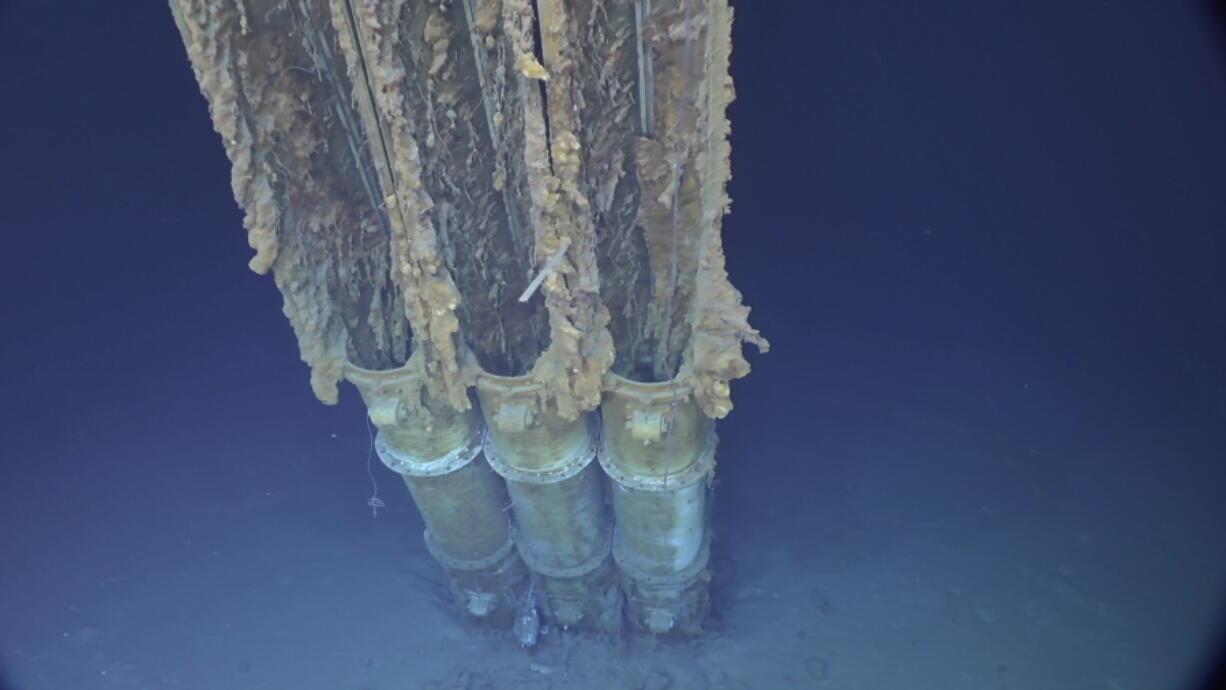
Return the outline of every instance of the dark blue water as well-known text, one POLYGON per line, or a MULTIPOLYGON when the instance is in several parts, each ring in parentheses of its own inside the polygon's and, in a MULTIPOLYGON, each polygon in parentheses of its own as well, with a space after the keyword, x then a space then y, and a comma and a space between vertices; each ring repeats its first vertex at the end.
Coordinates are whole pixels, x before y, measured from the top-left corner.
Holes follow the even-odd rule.
POLYGON ((553 631, 536 651, 462 628, 441 598, 441 574, 421 545, 421 520, 395 477, 377 467, 386 508, 371 519, 363 409, 352 387, 334 409, 315 402, 272 281, 252 274, 225 158, 166 6, 13 2, 0 7, 0 291, 4 391, 0 411, 0 660, 15 689, 775 688, 1145 690, 1191 687, 1214 655, 1226 603, 1226 334, 1223 329, 1226 124, 1226 42, 1206 3, 1128 1, 837 1, 794 4, 736 2, 733 213, 724 224, 729 271, 773 348, 732 391, 737 410, 720 424, 714 632, 696 644, 633 639, 616 644, 553 631))

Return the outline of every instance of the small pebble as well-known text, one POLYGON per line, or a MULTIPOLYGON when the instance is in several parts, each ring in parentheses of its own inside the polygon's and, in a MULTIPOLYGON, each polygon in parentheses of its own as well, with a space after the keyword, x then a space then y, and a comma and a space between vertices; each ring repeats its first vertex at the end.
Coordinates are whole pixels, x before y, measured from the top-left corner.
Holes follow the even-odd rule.
POLYGON ((805 669, 809 676, 816 682, 820 683, 826 679, 828 668, 828 662, 822 658, 816 657, 809 657, 805 662, 805 669))
POLYGON ((672 687, 672 678, 667 672, 658 669, 651 672, 648 676, 643 686, 643 690, 667 690, 672 687))

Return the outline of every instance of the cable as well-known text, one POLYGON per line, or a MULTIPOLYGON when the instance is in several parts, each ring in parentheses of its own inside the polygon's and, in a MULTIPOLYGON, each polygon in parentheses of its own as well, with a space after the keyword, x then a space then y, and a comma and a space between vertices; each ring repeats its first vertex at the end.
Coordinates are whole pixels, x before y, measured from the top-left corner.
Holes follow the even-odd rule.
POLYGON ((372 495, 367 499, 366 504, 372 508, 372 519, 377 517, 377 510, 386 506, 385 502, 378 497, 378 484, 371 468, 371 464, 374 448, 374 435, 369 416, 364 416, 370 442, 365 468, 372 487, 372 495))

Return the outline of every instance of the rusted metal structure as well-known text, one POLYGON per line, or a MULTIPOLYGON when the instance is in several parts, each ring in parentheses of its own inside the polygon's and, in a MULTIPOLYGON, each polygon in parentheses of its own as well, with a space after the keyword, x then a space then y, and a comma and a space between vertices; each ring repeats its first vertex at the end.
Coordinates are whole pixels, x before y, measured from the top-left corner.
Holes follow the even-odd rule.
POLYGON ((715 421, 732 410, 728 382, 749 372, 741 344, 765 345, 726 274, 720 231, 728 207, 731 10, 723 0, 171 0, 171 8, 232 167, 232 191, 243 210, 254 272, 272 272, 320 401, 335 403, 341 379, 356 385, 378 430, 376 449, 385 466, 402 475, 427 524, 426 544, 445 570, 461 615, 512 629, 527 645, 542 621, 610 632, 628 624, 650 633, 699 634, 707 607, 710 480, 714 471, 715 421))

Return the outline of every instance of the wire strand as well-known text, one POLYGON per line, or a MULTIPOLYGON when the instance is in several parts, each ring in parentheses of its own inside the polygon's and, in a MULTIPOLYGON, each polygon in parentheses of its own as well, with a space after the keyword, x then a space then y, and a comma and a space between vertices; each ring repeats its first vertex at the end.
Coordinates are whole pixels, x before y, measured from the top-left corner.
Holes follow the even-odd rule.
POLYGON ((372 487, 372 495, 367 499, 366 504, 372 508, 372 519, 377 517, 377 510, 386 506, 385 502, 378 497, 378 484, 373 472, 371 464, 374 452, 374 434, 371 422, 368 416, 364 416, 368 433, 369 443, 368 454, 366 458, 365 469, 372 487))

